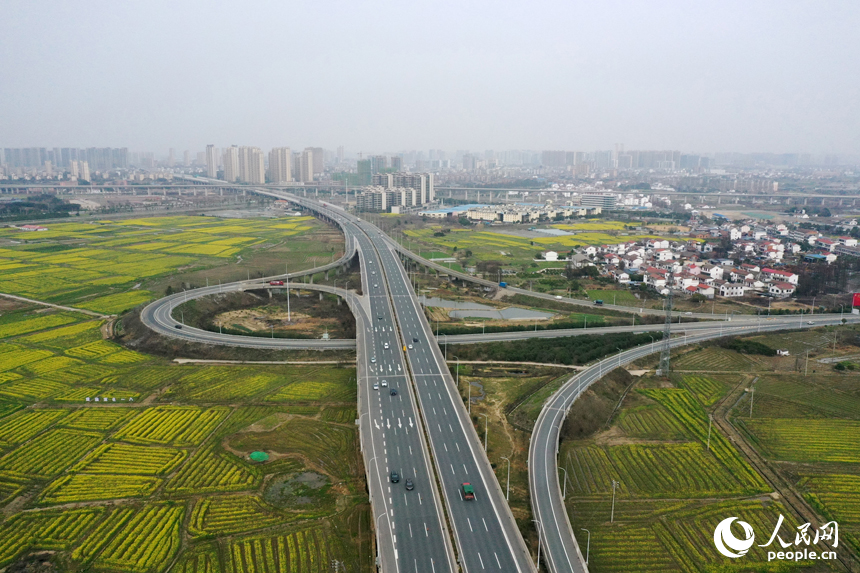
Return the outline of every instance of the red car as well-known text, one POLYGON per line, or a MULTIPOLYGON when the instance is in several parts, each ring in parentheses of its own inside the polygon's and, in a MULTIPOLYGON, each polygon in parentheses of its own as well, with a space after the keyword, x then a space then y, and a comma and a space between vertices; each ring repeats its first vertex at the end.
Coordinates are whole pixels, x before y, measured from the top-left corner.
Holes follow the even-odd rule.
POLYGON ((269 284, 273 286, 283 286, 284 284, 284 282, 279 280, 274 280, 269 282, 269 284))

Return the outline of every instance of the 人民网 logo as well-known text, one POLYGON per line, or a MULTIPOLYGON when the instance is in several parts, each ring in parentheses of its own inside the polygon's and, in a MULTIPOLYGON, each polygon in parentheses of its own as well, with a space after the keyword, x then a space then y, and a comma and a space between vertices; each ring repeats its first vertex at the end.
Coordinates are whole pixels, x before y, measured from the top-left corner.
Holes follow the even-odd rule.
POLYGON ((732 558, 739 558, 746 554, 752 546, 755 540, 755 535, 752 527, 749 523, 742 521, 737 522, 742 528, 745 535, 745 539, 739 539, 735 537, 730 528, 732 523, 739 518, 735 517, 729 517, 720 522, 715 529, 714 534, 714 542, 717 549, 722 555, 732 558))
MULTIPOLYGON (((829 522, 814 530, 809 522, 798 526, 794 536, 794 542, 784 540, 779 534, 785 520, 781 513, 768 543, 758 545, 758 547, 769 547, 777 540, 778 546, 774 544, 774 549, 786 549, 794 547, 795 551, 767 551, 767 561, 782 560, 804 561, 837 559, 836 551, 816 551, 814 547, 821 541, 829 542, 833 548, 838 547, 838 524, 834 521, 829 522)), ((734 559, 739 558, 747 554, 755 542, 755 532, 750 524, 735 517, 729 517, 719 522, 714 531, 714 544, 719 553, 726 557, 734 559), (743 531, 743 538, 737 538, 731 530, 731 525, 736 521, 743 531)))

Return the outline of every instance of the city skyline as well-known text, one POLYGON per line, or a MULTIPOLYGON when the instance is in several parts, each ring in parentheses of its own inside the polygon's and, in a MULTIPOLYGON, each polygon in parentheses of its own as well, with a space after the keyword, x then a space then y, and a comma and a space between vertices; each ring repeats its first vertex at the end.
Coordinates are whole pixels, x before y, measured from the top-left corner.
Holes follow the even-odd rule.
POLYGON ((90 2, 98 18, 83 17, 90 11, 40 2, 16 3, 0 26, 3 77, 0 146, 25 148, 47 141, 64 146, 121 145, 140 150, 202 149, 213 140, 269 148, 288 145, 297 150, 323 142, 365 152, 384 149, 611 149, 618 141, 639 149, 682 148, 704 153, 721 151, 832 154, 860 154, 860 79, 849 73, 860 39, 852 32, 860 23, 860 6, 850 2, 722 3, 693 9, 674 2, 580 5, 556 2, 529 4, 418 4, 391 11, 386 3, 357 6, 325 3, 287 6, 268 2, 246 10, 192 3, 166 8, 90 2), (283 33, 282 22, 295 22, 298 15, 307 24, 283 33), (274 66, 268 54, 282 53, 288 65, 274 66), (229 69, 250 71, 236 77, 229 69))

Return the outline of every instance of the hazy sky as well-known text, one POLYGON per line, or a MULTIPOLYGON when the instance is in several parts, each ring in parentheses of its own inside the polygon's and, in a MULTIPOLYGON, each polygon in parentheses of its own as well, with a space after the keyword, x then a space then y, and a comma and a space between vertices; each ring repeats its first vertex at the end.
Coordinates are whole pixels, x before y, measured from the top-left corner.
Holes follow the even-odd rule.
POLYGON ((673 148, 687 151, 860 152, 860 1, 845 1, 573 1, 256 1, 206 2, 5 0, 0 5, 0 146, 121 146, 165 154, 168 147, 201 151, 206 144, 346 148, 348 153, 413 149, 608 149, 621 142, 629 149, 673 148))

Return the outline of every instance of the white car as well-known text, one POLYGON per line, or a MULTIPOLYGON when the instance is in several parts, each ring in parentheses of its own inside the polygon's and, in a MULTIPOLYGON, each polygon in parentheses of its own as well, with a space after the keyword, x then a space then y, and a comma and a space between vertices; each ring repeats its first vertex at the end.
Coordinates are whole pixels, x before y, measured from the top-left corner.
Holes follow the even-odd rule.
POLYGON ((413 345, 411 344, 409 344, 408 347, 408 349, 411 349, 409 350, 413 349, 413 345))
POLYGON ((562 299, 562 296, 558 295, 556 295, 555 298, 558 299, 562 299))
POLYGON ((388 349, 389 348, 389 344, 388 343, 384 343, 384 349, 388 349))
POLYGON ((375 356, 372 356, 371 358, 371 362, 374 363, 376 362, 376 360, 375 356))
POLYGON ((388 385, 387 380, 382 380, 381 382, 381 386, 383 387, 387 387, 388 385))
POLYGON ((374 382, 373 387, 374 390, 378 390, 379 388, 379 386, 376 382, 375 384, 374 382))

